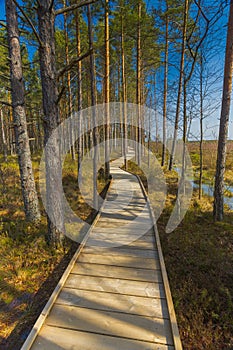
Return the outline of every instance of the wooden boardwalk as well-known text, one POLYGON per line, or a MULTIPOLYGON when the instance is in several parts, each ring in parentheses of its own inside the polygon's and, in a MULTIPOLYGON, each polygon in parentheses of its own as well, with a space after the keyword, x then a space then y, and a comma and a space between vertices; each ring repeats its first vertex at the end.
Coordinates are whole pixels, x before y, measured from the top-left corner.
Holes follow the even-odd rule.
POLYGON ((118 168, 122 163, 122 158, 111 163, 111 172, 113 179, 107 198, 97 219, 74 257, 21 349, 44 350, 59 350, 63 349, 78 350, 177 350, 182 349, 160 244, 153 216, 143 188, 136 177, 118 168))

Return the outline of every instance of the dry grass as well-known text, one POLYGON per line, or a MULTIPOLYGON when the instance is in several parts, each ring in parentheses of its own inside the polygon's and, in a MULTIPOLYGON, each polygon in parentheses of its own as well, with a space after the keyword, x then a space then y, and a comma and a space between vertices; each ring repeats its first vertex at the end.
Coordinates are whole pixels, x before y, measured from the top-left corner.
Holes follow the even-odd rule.
MULTIPOLYGON (((175 307, 184 350, 233 350, 233 324, 232 320, 233 308, 233 211, 226 211, 224 222, 213 223, 212 212, 212 199, 206 196, 199 200, 196 192, 194 192, 190 207, 179 227, 169 234, 165 233, 165 228, 172 211, 176 197, 178 177, 175 171, 169 172, 164 169, 168 190, 165 207, 158 221, 158 227, 175 307)), ((144 184, 146 182, 145 174, 133 163, 129 161, 129 169, 143 177, 144 184)), ((199 151, 192 144, 194 154, 199 151)))
MULTIPOLYGON (((62 249, 53 249, 47 246, 45 239, 47 228, 46 219, 43 212, 42 221, 36 226, 25 221, 19 176, 19 171, 16 157, 9 157, 8 162, 4 163, 1 158, 0 179, 0 193, 1 197, 0 208, 0 214, 1 218, 0 225, 0 348, 5 349, 16 349, 20 346, 19 342, 23 340, 24 334, 23 329, 31 319, 31 325, 35 320, 35 315, 52 292, 71 256, 68 252, 71 246, 68 241, 66 246, 62 249), (11 338, 12 347, 4 341, 10 336, 11 332, 15 333, 11 338), (22 336, 18 335, 21 331, 22 336)), ((93 218, 93 212, 91 207, 85 203, 77 185, 77 174, 76 163, 72 161, 69 154, 65 161, 63 172, 63 181, 64 191, 71 207, 82 220, 89 220, 90 223, 93 218)), ((39 165, 40 155, 33 156, 33 165, 37 187, 38 187, 39 165)), ((98 189, 100 193, 106 184, 101 178, 98 184, 98 189)), ((71 245, 75 248, 75 244, 71 245)))

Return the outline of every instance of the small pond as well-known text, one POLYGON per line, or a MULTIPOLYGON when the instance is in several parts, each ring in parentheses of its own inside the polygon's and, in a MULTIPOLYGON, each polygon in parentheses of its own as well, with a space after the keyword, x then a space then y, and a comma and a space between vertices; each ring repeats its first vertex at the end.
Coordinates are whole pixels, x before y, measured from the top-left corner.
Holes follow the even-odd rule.
MULTIPOLYGON (((213 197, 214 192, 214 188, 212 184, 210 183, 204 183, 203 182, 202 187, 203 194, 208 195, 208 196, 213 197)), ((232 197, 224 196, 224 204, 227 204, 230 210, 233 210, 233 195, 232 197)), ((193 188, 198 188, 199 186, 198 184, 193 181, 195 180, 190 180, 193 186, 193 188)), ((181 170, 179 167, 175 167, 174 170, 179 174, 181 174, 181 170)), ((227 186, 227 190, 232 193, 233 193, 233 186, 227 186)))

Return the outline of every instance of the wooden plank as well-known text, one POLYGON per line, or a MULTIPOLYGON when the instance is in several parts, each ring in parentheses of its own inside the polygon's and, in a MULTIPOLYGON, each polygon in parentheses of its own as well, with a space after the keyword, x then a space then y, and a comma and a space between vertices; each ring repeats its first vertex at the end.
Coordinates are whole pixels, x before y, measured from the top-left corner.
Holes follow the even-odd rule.
POLYGON ((91 254, 81 254, 78 261, 81 262, 93 263, 109 265, 116 266, 124 266, 134 268, 155 269, 159 269, 160 267, 159 261, 155 259, 149 258, 143 258, 145 259, 131 257, 129 256, 113 256, 109 255, 91 254))
POLYGON ((149 223, 151 223, 151 218, 150 220, 148 208, 144 208, 144 210, 135 213, 133 219, 118 219, 117 216, 114 218, 115 214, 111 214, 112 219, 104 218, 104 219, 102 218, 101 222, 98 223, 97 227, 100 226, 104 225, 102 224, 117 223, 124 224, 133 225, 136 227, 139 225, 143 225, 149 223))
POLYGON ((131 247, 127 246, 120 247, 116 248, 105 248, 93 247, 85 246, 83 250, 84 255, 85 254, 90 254, 88 253, 94 254, 111 255, 124 256, 139 257, 144 259, 145 258, 154 258, 158 259, 158 255, 156 251, 155 250, 143 249, 136 249, 132 248, 137 246, 134 242, 131 245, 131 247))
MULTIPOLYGON (((101 211, 105 204, 106 200, 105 198, 102 204, 102 205, 91 226, 83 238, 77 250, 70 261, 66 269, 50 297, 39 316, 34 325, 23 345, 20 350, 26 350, 31 349, 31 347, 39 333, 41 328, 43 325, 47 316, 52 308, 55 301, 63 287, 67 279, 67 278, 75 263, 81 253, 86 242, 91 232, 97 223, 101 214, 101 211)), ((111 184, 110 182, 110 186, 111 188, 111 184)))
POLYGON ((150 318, 148 317, 108 311, 103 311, 90 309, 86 309, 78 307, 60 305, 56 304, 51 311, 46 321, 47 325, 88 332, 122 337, 144 341, 155 342, 162 344, 172 345, 173 343, 171 336, 170 324, 169 320, 156 318, 150 318))
POLYGON ((126 280, 142 281, 149 282, 158 282, 158 283, 162 282, 161 275, 159 270, 151 269, 152 270, 147 269, 143 269, 137 268, 138 269, 127 267, 120 267, 112 266, 109 269, 109 265, 105 265, 86 263, 76 263, 73 268, 71 272, 73 274, 92 276, 104 277, 113 278, 117 279, 122 278, 126 280))
POLYGON ((174 306, 170 289, 167 273, 163 256, 162 251, 159 234, 157 228, 156 221, 153 209, 149 198, 146 193, 144 186, 140 178, 140 177, 137 176, 140 185, 142 189, 144 195, 148 202, 148 206, 150 211, 151 217, 154 224, 154 231, 156 240, 156 244, 158 249, 158 254, 160 262, 164 288, 167 301, 170 319, 171 328, 172 332, 173 342, 175 349, 176 350, 181 350, 183 349, 181 341, 178 327, 176 317, 174 306))
POLYGON ((79 289, 91 290, 107 292, 111 292, 121 294, 125 294, 139 296, 149 297, 156 298, 160 298, 164 297, 164 292, 163 285, 159 283, 136 281, 120 279, 115 279, 103 277, 90 276, 70 274, 66 282, 65 287, 79 289))
POLYGON ((164 266, 162 266, 163 278, 160 272, 161 265, 159 259, 162 253, 157 251, 153 234, 157 230, 149 227, 156 224, 151 211, 150 203, 146 202, 146 194, 134 175, 127 174, 116 166, 121 162, 117 160, 112 173, 117 175, 107 199, 112 197, 116 202, 105 200, 105 204, 101 209, 101 216, 90 233, 89 238, 79 257, 80 263, 74 265, 67 279, 63 283, 63 288, 56 291, 56 296, 46 309, 46 314, 42 314, 43 320, 39 322, 40 332, 34 327, 35 332, 31 338, 29 346, 23 350, 31 349, 31 345, 37 335, 32 350, 60 350, 64 349, 91 350, 180 350, 179 343, 175 332, 177 324, 173 325, 176 321, 173 316, 174 309, 167 305, 167 298, 170 305, 169 294, 167 290, 167 282, 164 276, 164 266), (121 247, 107 249, 87 246, 91 244, 113 244, 121 247), (149 232, 144 235, 147 226, 149 232), (134 219, 139 216, 139 221, 134 219))
POLYGON ((124 233, 114 233, 111 229, 109 233, 109 231, 101 232, 92 232, 92 233, 89 238, 90 239, 112 239, 129 241, 130 239, 134 241, 148 242, 151 243, 155 248, 155 237, 151 233, 141 236, 134 234, 129 235, 123 232, 124 233))
POLYGON ((139 341, 133 339, 129 339, 107 336, 86 332, 75 331, 67 329, 58 328, 49 326, 44 326, 42 329, 40 334, 33 345, 32 350, 99 350, 174 350, 174 347, 165 345, 139 341))
POLYGON ((96 226, 94 230, 93 229, 93 234, 98 234, 102 233, 111 235, 114 234, 119 234, 133 236, 143 237, 150 236, 154 236, 154 234, 152 230, 150 228, 149 230, 145 232, 145 226, 143 230, 142 231, 142 227, 138 227, 134 225, 127 225, 123 226, 115 227, 113 229, 106 227, 96 226))
POLYGON ((52 308, 54 304, 54 303, 63 287, 73 267, 75 262, 80 254, 82 250, 90 232, 91 228, 90 229, 87 233, 82 242, 79 246, 77 250, 71 260, 66 269, 55 288, 49 299, 43 309, 41 313, 35 323, 33 327, 23 345, 20 350, 26 350, 31 349, 31 347, 39 333, 41 328, 43 325, 47 316, 52 308))
POLYGON ((56 301, 57 304, 73 306, 77 306, 85 308, 100 310, 105 311, 109 311, 133 314, 137 315, 154 317, 159 318, 168 318, 168 313, 166 301, 165 299, 155 298, 140 297, 138 296, 122 295, 111 293, 93 291, 72 289, 70 288, 64 288, 56 301))
POLYGON ((149 249, 153 249, 153 245, 151 243, 140 240, 134 240, 129 237, 128 237, 127 241, 124 237, 124 239, 117 238, 119 239, 110 239, 112 238, 106 239, 90 238, 87 243, 89 246, 96 247, 104 248, 108 247, 112 248, 116 247, 121 247, 127 245, 135 247, 133 248, 137 248, 142 249, 140 248, 149 249))
POLYGON ((146 220, 142 222, 139 222, 139 220, 131 221, 122 221, 114 222, 112 219, 111 221, 109 220, 108 222, 104 222, 96 226, 96 230, 98 231, 99 229, 104 230, 105 230, 108 228, 114 228, 116 231, 120 229, 121 230, 131 230, 142 231, 144 235, 149 229, 150 229, 152 225, 150 220, 146 220))

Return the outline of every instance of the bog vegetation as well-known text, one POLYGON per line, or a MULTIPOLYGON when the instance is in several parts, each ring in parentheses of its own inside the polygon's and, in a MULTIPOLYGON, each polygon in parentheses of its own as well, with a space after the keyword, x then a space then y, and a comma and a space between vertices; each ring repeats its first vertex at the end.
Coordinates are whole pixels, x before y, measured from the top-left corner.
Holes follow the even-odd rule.
MULTIPOLYGON (((218 0, 213 3, 208 0, 174 0, 154 1, 134 0, 52 1, 48 0, 28 1, 5 0, 4 15, 0 22, 0 223, 0 348, 17 349, 22 343, 29 325, 33 324, 78 245, 66 237, 66 221, 62 194, 63 188, 71 209, 83 220, 91 223, 99 206, 98 193, 105 193, 110 180, 109 165, 110 159, 123 156, 125 168, 139 174, 146 185, 148 180, 140 167, 143 160, 143 147, 153 150, 165 175, 168 189, 165 207, 158 221, 158 225, 184 349, 190 350, 233 349, 233 326, 231 317, 233 312, 233 215, 231 198, 233 194, 233 143, 227 140, 231 98, 233 54, 233 1, 218 0), (171 233, 167 234, 165 228, 177 198, 178 180, 176 150, 180 139, 190 152, 194 175, 194 190, 190 207, 181 224, 171 233), (43 205, 39 187, 39 165, 45 144, 47 214, 43 205), (118 122, 112 120, 109 102, 121 102, 118 122), (142 107, 132 117, 129 103, 147 107, 152 112, 143 114, 142 107), (212 131, 213 119, 220 116, 219 137, 212 131), (134 147, 135 159, 126 162, 127 145, 134 147), (97 104, 104 104, 102 124, 98 125, 97 104), (72 120, 68 128, 61 128, 60 134, 53 134, 65 120, 72 120), (69 144, 69 153, 62 164, 63 148, 69 144), (91 160, 91 166, 82 164, 85 157, 91 160), (80 110, 77 121, 73 123, 73 115, 80 110), (92 108, 87 119, 83 111, 92 108), (98 146, 104 142, 104 150, 98 146), (86 201, 84 191, 90 201, 86 201), (168 141, 171 145, 168 153, 168 141)), ((184 170, 186 166, 185 147, 181 151, 179 166, 184 170)), ((78 234, 83 235, 86 228, 80 223, 78 234)))

